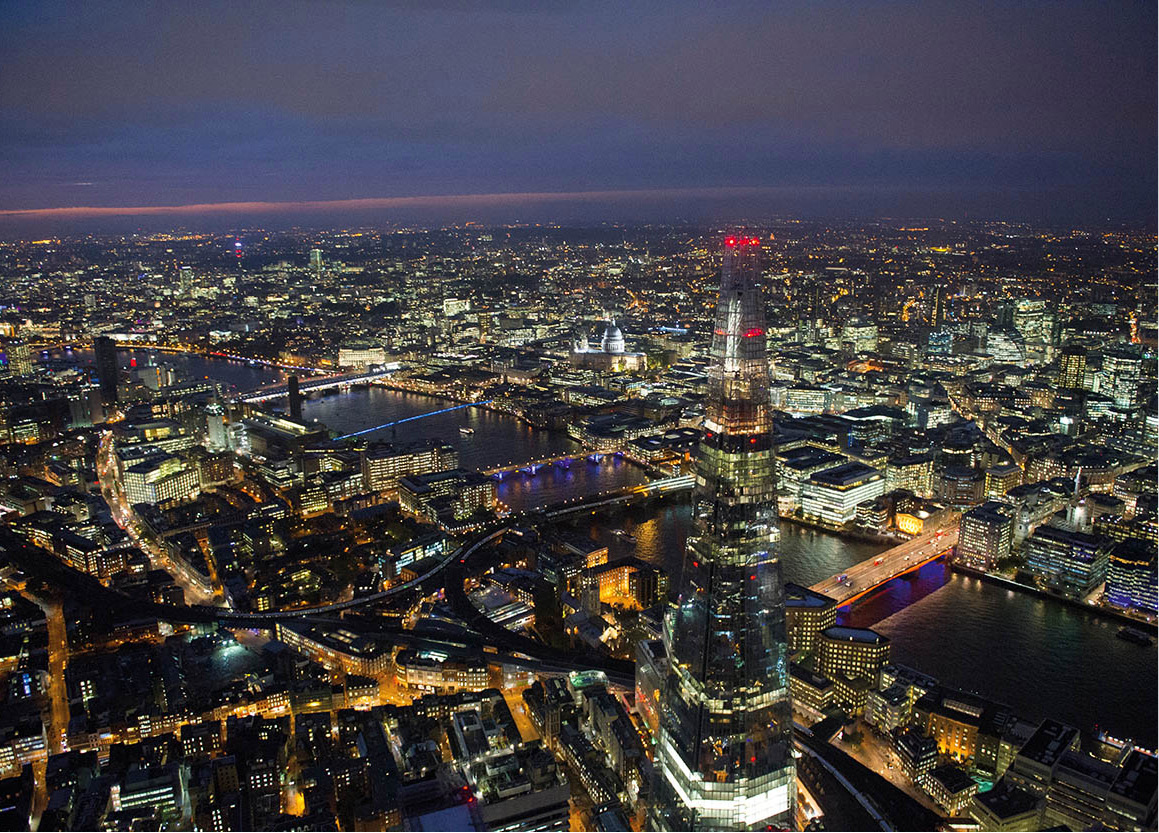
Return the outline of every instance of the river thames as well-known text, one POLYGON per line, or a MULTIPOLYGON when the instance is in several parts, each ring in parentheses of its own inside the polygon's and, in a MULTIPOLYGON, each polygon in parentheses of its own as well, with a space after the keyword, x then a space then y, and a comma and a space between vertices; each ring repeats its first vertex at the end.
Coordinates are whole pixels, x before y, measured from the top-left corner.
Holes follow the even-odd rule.
MULTIPOLYGON (((896 580, 842 615, 851 624, 874 628, 891 639, 892 660, 916 667, 944 682, 1007 704, 1027 720, 1055 717, 1089 732, 1101 727, 1117 737, 1131 737, 1149 749, 1156 745, 1157 646, 1141 646, 1116 638, 1119 623, 1060 604, 953 573, 944 563, 933 563, 909 577, 896 580)), ((511 417, 476 409, 465 409, 410 422, 397 428, 397 439, 440 437, 458 445, 464 467, 487 468, 516 459, 532 459, 579 449, 565 436, 536 430, 511 417), (474 435, 458 437, 459 426, 474 428, 474 435)), ((588 534, 608 544, 613 556, 633 554, 664 567, 678 587, 685 540, 692 526, 689 499, 593 517, 588 534), (620 528, 637 539, 633 546, 612 532, 620 528)), ((644 481, 638 468, 621 461, 604 465, 575 464, 566 471, 548 467, 534 477, 515 475, 499 483, 499 497, 512 508, 541 505, 582 494, 644 481)), ((877 546, 786 523, 781 533, 784 579, 809 586, 883 550, 877 546)), ((436 409, 443 403, 435 398, 374 388, 308 401, 303 413, 345 433, 436 409)))
MULTIPOLYGON (((1129 737, 1149 749, 1156 746, 1157 647, 1137 645, 1117 638, 1118 623, 1061 604, 952 573, 944 563, 934 563, 893 582, 841 614, 847 623, 874 628, 891 639, 892 659, 935 676, 943 682, 1011 705, 1020 716, 1033 721, 1052 716, 1088 732, 1101 728, 1118 737, 1129 737)), ((514 417, 469 407, 409 422, 368 435, 375 439, 403 441, 434 437, 458 446, 463 468, 486 468, 581 450, 568 436, 534 429, 514 417), (474 434, 460 435, 459 427, 473 428, 474 434)), ((591 535, 608 544, 614 556, 633 554, 664 567, 678 588, 685 540, 691 528, 691 506, 686 498, 594 517, 587 525, 591 535), (637 539, 634 546, 612 532, 620 528, 637 539)), ((534 477, 514 474, 499 483, 499 499, 515 510, 645 481, 643 471, 618 459, 597 465, 579 461, 566 469, 547 467, 534 477)), ((444 408, 446 400, 374 386, 304 401, 303 417, 320 421, 342 434, 444 408)), ((782 533, 782 556, 785 580, 810 585, 881 551, 880 547, 785 523, 782 533)), ((169 362, 194 378, 209 376, 244 390, 282 378, 280 371, 194 356, 156 354, 156 362, 169 362)), ((78 351, 70 357, 91 365, 91 351, 78 351)), ((147 351, 133 351, 139 363, 149 359, 147 351)))

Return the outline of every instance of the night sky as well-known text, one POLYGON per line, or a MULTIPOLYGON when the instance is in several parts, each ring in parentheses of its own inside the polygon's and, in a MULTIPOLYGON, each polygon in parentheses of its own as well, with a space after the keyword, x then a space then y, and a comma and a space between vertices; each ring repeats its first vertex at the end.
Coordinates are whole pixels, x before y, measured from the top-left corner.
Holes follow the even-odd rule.
POLYGON ((734 212, 973 217, 1152 223, 1156 204, 1156 6, 1155 2, 814 2, 788 3, 452 2, 37 2, 0 2, 0 222, 29 224, 93 221, 93 213, 15 214, 9 212, 81 206, 140 207, 240 203, 156 214, 167 222, 203 215, 238 222, 268 215, 528 219, 591 216, 689 217, 734 212), (380 200, 359 205, 255 206, 254 202, 344 201, 380 200), (468 199, 389 200, 472 194, 468 199))

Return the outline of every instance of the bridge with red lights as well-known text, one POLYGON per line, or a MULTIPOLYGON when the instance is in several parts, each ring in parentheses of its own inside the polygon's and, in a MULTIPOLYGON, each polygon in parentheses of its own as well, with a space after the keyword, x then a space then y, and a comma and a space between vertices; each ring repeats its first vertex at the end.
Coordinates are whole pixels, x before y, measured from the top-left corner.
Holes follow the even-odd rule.
POLYGON ((932 524, 920 534, 878 555, 869 558, 833 576, 813 585, 810 589, 835 599, 840 606, 848 605, 894 579, 911 572, 948 554, 958 544, 960 513, 948 512, 939 522, 932 524))

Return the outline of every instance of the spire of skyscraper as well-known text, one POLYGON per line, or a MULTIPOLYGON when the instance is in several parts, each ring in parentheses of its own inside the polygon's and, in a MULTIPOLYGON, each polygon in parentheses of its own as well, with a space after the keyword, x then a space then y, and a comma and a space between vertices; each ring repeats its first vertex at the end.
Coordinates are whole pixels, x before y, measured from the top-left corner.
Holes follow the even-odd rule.
POLYGON ((688 541, 678 602, 664 623, 668 668, 661 718, 653 818, 658 827, 671 830, 744 830, 792 827, 795 802, 795 770, 792 757, 792 726, 783 585, 778 549, 779 536, 764 306, 759 282, 759 239, 734 236, 726 238, 712 345, 704 435, 696 456, 695 531, 688 541))

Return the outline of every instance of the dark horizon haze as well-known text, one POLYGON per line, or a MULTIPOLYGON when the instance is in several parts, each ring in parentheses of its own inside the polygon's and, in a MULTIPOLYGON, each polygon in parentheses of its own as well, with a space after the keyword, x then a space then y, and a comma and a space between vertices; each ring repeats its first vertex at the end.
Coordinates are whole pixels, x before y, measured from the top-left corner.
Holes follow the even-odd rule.
POLYGON ((50 2, 1 2, 0 78, 0 234, 255 223, 660 220, 730 220, 745 216, 939 217, 1086 224, 1154 225, 1156 215, 1156 6, 1145 2, 903 2, 731 3, 391 2, 126 3, 70 4, 50 2))

